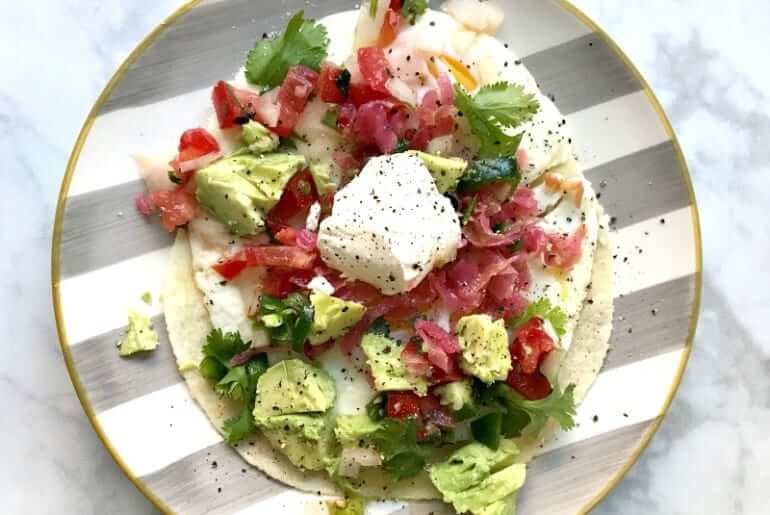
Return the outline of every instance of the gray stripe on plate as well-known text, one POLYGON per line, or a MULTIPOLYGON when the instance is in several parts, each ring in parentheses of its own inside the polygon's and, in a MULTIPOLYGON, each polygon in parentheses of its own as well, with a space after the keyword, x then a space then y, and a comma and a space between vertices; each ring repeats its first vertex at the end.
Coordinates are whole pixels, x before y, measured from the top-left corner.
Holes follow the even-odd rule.
MULTIPOLYGON (((659 355, 682 347, 686 342, 688 322, 696 279, 694 274, 642 290, 616 299, 614 329, 611 341, 611 349, 603 370, 607 370, 659 355)), ((176 368, 176 362, 168 343, 163 316, 158 316, 153 320, 159 332, 161 343, 156 351, 128 359, 119 357, 114 345, 125 331, 125 327, 101 335, 71 347, 74 361, 83 385, 96 412, 100 413, 123 403, 183 381, 176 368)))
POLYGON ((67 200, 63 219, 60 262, 62 279, 85 273, 162 248, 170 246, 173 240, 172 236, 161 227, 156 217, 146 217, 140 214, 135 207, 134 200, 137 194, 145 190, 142 181, 135 181, 71 197, 67 200))
POLYGON ((74 346, 70 347, 81 381, 96 412, 100 412, 181 381, 174 356, 169 342, 164 317, 159 315, 153 318, 153 325, 159 336, 159 346, 155 351, 137 354, 126 358, 119 355, 116 345, 125 332, 125 327, 105 333, 74 346))
POLYGON ((577 513, 604 488, 611 478, 632 455, 640 440, 656 421, 653 419, 602 434, 586 440, 567 445, 538 457, 528 467, 527 480, 519 496, 519 513, 531 515, 542 514, 552 515, 577 513))
POLYGON ((682 348, 686 344, 692 312, 692 302, 695 297, 696 275, 691 275, 670 281, 615 299, 615 312, 611 345, 603 370, 607 370, 622 366, 682 348))
MULTIPOLYGON (((61 257, 62 275, 65 279, 169 246, 173 240, 162 228, 154 217, 148 218, 139 214, 134 207, 134 196, 144 188, 141 180, 71 197, 67 203, 64 218, 61 257)), ((689 196, 678 169, 676 154, 672 142, 665 142, 586 171, 586 175, 593 183, 607 211, 618 220, 613 228, 619 228, 687 206, 689 202, 689 196)))
POLYGON ((290 2, 282 1, 256 2, 252 0, 229 0, 225 9, 219 1, 201 5, 186 13, 161 33, 151 46, 139 57, 113 91, 101 113, 128 107, 133 107, 163 100, 213 85, 218 80, 230 78, 244 64, 247 54, 264 30, 281 30, 285 27, 288 14, 304 8, 306 17, 314 17, 351 8, 351 0, 326 0, 322 2, 290 2))
POLYGON ((177 513, 188 515, 203 514, 219 514, 232 513, 279 494, 290 488, 268 477, 260 471, 247 464, 234 450, 224 443, 218 443, 188 456, 162 469, 141 478, 149 490, 161 499, 177 513))
POLYGON ((523 58, 523 62, 535 78, 544 94, 551 96, 563 114, 569 114, 641 90, 642 86, 631 71, 612 49, 596 34, 590 34, 523 58))
POLYGON ((689 194, 681 174, 676 152, 673 143, 668 141, 637 152, 586 171, 586 177, 591 180, 607 212, 617 220, 612 228, 622 228, 690 205, 689 194))

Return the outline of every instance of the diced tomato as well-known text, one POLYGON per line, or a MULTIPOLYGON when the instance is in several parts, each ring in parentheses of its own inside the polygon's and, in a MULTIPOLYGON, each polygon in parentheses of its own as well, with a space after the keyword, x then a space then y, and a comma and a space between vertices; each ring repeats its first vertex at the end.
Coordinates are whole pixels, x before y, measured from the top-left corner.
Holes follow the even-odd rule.
POLYGON ((513 360, 518 362, 521 366, 522 373, 531 374, 537 371, 540 365, 547 355, 553 348, 553 340, 543 328, 543 323, 541 319, 537 318, 532 318, 519 329, 511 348, 511 353, 513 360))
POLYGON ((396 38, 401 24, 402 18, 399 10, 394 10, 393 8, 389 8, 386 13, 385 18, 379 35, 377 47, 384 48, 392 44, 396 38))
POLYGON ((320 76, 318 82, 318 94, 322 101, 330 103, 339 104, 344 103, 347 97, 346 91, 343 92, 339 87, 338 80, 344 71, 343 68, 337 66, 331 63, 325 62, 321 67, 320 76))
POLYGON ((551 386, 549 380, 540 371, 530 374, 525 374, 518 363, 514 362, 513 368, 506 380, 507 384, 527 399, 530 400, 540 400, 551 394, 551 386))
POLYGON ((419 417, 421 414, 420 399, 414 392, 390 392, 387 399, 386 412, 388 417, 402 419, 410 417, 419 417))
POLYGON ((307 104, 309 97, 313 92, 318 81, 318 73, 302 65, 296 65, 291 67, 279 90, 278 97, 278 102, 280 106, 280 113, 277 126, 273 129, 280 137, 289 137, 292 133, 307 104))
POLYGON ((217 141, 206 129, 200 128, 194 128, 185 131, 180 138, 178 149, 180 153, 195 151, 195 158, 209 153, 220 151, 220 147, 217 141))
POLYGON ((340 131, 344 131, 349 128, 354 121, 357 109, 355 104, 348 102, 341 106, 338 113, 337 124, 337 129, 340 131))
POLYGON ((215 270, 227 280, 231 280, 246 268, 255 267, 280 267, 284 268, 308 270, 312 269, 317 257, 316 253, 308 252, 297 247, 287 246, 251 246, 244 249, 227 259, 213 266, 215 270))
POLYGON ((358 49, 357 57, 359 68, 364 81, 374 90, 381 93, 390 94, 386 85, 391 76, 389 69, 389 63, 382 48, 374 47, 367 47, 358 49))
POLYGON ((451 355, 449 363, 449 368, 446 372, 437 367, 433 367, 430 374, 430 381, 432 385, 440 385, 458 381, 464 378, 465 374, 461 370, 457 361, 457 355, 451 355))
POLYGON ((396 11, 400 11, 402 7, 402 0, 390 0, 389 8, 396 11))
POLYGON ((317 197, 311 173, 307 169, 295 174, 287 184, 278 203, 274 206, 268 214, 267 222, 269 227, 276 233, 282 228, 291 225, 291 222, 298 218, 304 219, 310 206, 317 200, 317 197))
POLYGON ((307 270, 287 269, 278 267, 274 267, 269 270, 264 279, 262 285, 262 291, 266 294, 276 297, 284 297, 306 286, 315 275, 314 270, 307 270))
POLYGON ((357 107, 370 102, 378 100, 385 100, 391 97, 389 93, 385 92, 377 91, 367 84, 350 84, 349 89, 349 98, 353 105, 357 107))
MULTIPOLYGON (((249 114, 237 96, 234 88, 224 81, 219 81, 214 87, 212 93, 212 99, 220 128, 225 129, 232 128, 247 123, 249 119, 249 114)), ((258 98, 258 96, 255 92, 253 95, 258 98)))
POLYGON ((418 343, 414 340, 410 340, 404 347, 400 355, 401 362, 402 362, 410 374, 417 377, 425 376, 430 370, 431 364, 426 356, 421 351, 418 343))
POLYGON ((163 226, 167 231, 172 232, 178 227, 186 224, 195 216, 196 202, 192 194, 181 188, 177 188, 173 190, 154 191, 149 194, 149 199, 152 205, 160 211, 161 221, 163 226))

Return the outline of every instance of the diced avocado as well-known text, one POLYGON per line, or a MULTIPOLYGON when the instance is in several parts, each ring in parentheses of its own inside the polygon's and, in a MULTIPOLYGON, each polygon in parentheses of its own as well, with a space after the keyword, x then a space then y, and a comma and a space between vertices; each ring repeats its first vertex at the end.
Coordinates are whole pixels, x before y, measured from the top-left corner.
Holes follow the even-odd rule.
POLYGON ((257 121, 251 120, 242 127, 241 137, 245 145, 247 145, 250 151, 259 154, 270 152, 276 149, 280 143, 280 138, 274 133, 257 121))
POLYGON ((373 421, 366 415, 343 415, 336 418, 335 436, 342 446, 358 446, 360 441, 369 439, 373 434, 382 429, 382 424, 373 421))
POLYGON ((329 515, 364 515, 365 511, 365 504, 362 498, 355 496, 353 497, 348 497, 341 501, 336 500, 327 502, 327 504, 329 515))
POLYGON ((494 451, 479 443, 472 443, 460 449, 450 456, 447 461, 432 466, 429 473, 431 481, 441 493, 445 502, 453 504, 458 513, 470 512, 475 515, 511 515, 515 514, 516 493, 524 483, 526 472, 526 465, 513 463, 519 452, 517 446, 509 440, 504 440, 498 449, 494 451))
POLYGON ((462 492, 478 484, 495 471, 511 465, 519 452, 518 448, 511 440, 503 440, 497 450, 492 450, 482 444, 474 442, 463 447, 451 455, 447 461, 432 466, 430 470, 431 481, 442 494, 462 492))
POLYGON ((344 334, 362 318, 366 310, 365 305, 351 301, 347 301, 331 296, 319 291, 314 291, 309 297, 314 310, 313 322, 309 339, 310 345, 316 345, 341 336, 344 334))
POLYGON ((326 372, 316 367, 297 359, 288 359, 279 362, 270 367, 259 379, 257 385, 257 397, 253 413, 256 420, 278 415, 316 413, 325 412, 333 406, 336 395, 336 389, 334 381, 326 372))
POLYGON ((376 391, 396 391, 415 390, 418 394, 423 395, 427 393, 428 384, 425 378, 415 377, 409 374, 400 357, 402 349, 396 342, 384 336, 369 333, 363 337, 361 345, 363 350, 367 357, 367 361, 371 368, 376 391))
POLYGON ((500 501, 495 502, 474 512, 475 515, 516 515, 517 509, 517 503, 518 491, 517 491, 500 501))
POLYGON ((338 178, 336 181, 334 176, 333 178, 332 168, 329 163, 321 162, 311 162, 309 168, 317 191, 319 195, 331 193, 337 190, 338 186, 338 178))
POLYGON ((231 233, 241 236, 255 234, 264 228, 263 212, 255 204, 256 200, 261 197, 260 191, 251 183, 236 173, 237 168, 231 168, 233 158, 220 161, 202 169, 196 173, 196 196, 199 203, 217 220, 224 224, 231 233))
POLYGON ((263 213, 269 211, 280 199, 286 185, 296 172, 306 166, 306 159, 302 156, 287 154, 272 154, 267 156, 239 155, 222 159, 196 172, 196 196, 200 204, 218 220, 227 226, 230 231, 237 235, 255 234, 263 228, 263 213))
POLYGON ((333 437, 328 416, 320 415, 306 415, 294 414, 292 415, 281 415, 262 418, 255 418, 255 422, 265 436, 275 448, 280 449, 294 465, 310 470, 320 470, 324 469, 329 459, 334 457, 330 447, 333 437))
POLYGON ((502 320, 494 321, 488 314, 464 316, 458 321, 457 330, 459 343, 462 349, 461 360, 461 367, 467 374, 475 376, 485 383, 490 384, 496 381, 505 380, 512 367, 507 331, 502 320))
POLYGON ((445 499, 452 504, 458 513, 469 512, 475 515, 483 515, 489 512, 490 507, 497 509, 504 507, 506 501, 522 487, 526 478, 526 464, 514 464, 491 475, 476 486, 467 490, 450 496, 451 500, 445 499))
POLYGON ((452 157, 442 157, 419 151, 409 151, 410 154, 420 157, 423 163, 428 169, 433 178, 439 192, 444 193, 455 189, 461 177, 468 167, 468 162, 464 159, 452 157))
POLYGON ((126 357, 138 352, 154 350, 158 346, 159 340, 158 334, 154 330, 150 318, 135 310, 130 310, 128 314, 128 325, 126 334, 118 344, 120 356, 126 357))
POLYGON ((446 384, 435 388, 435 393, 439 396, 441 404, 446 406, 455 411, 459 411, 465 406, 473 403, 472 392, 472 388, 470 382, 466 380, 462 380, 446 384))

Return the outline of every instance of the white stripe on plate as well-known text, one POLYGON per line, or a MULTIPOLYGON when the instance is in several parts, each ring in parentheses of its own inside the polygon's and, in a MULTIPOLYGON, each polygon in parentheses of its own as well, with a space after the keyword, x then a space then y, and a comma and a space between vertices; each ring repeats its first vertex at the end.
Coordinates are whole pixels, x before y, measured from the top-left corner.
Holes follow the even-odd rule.
POLYGON ((127 311, 133 307, 150 316, 162 314, 161 294, 170 248, 165 248, 61 281, 60 286, 60 297, 68 340, 71 346, 90 338, 127 325, 127 311), (152 295, 153 304, 149 307, 140 298, 146 291, 152 295))
POLYGON ((684 351, 683 348, 601 373, 578 410, 576 421, 577 427, 570 431, 558 434, 553 440, 536 454, 542 454, 575 442, 581 441, 628 426, 653 419, 661 413, 672 384, 668 381, 655 381, 650 378, 674 378, 684 351), (598 417, 596 421, 592 419, 598 417))
POLYGON ((567 122, 573 136, 573 144, 576 155, 585 169, 590 169, 664 142, 669 139, 655 112, 650 105, 649 100, 643 91, 638 91, 571 114, 567 118, 567 122), (634 124, 629 124, 627 120, 634 120, 634 124))
POLYGON ((195 452, 222 441, 222 438, 192 398, 185 383, 182 382, 128 402, 99 414, 97 418, 105 434, 109 435, 110 440, 118 454, 135 476, 143 476, 158 470, 195 452))
POLYGON ((612 234, 615 259, 615 296, 626 295, 652 286, 695 273, 696 267, 693 251, 695 245, 692 224, 692 214, 689 206, 626 227, 612 234))

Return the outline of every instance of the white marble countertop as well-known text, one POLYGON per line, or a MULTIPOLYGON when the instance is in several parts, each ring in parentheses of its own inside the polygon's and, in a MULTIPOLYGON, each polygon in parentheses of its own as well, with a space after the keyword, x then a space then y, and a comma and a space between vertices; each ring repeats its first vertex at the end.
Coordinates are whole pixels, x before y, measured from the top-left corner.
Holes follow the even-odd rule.
MULTIPOLYGON (((694 351, 683 385, 657 437, 630 474, 594 513, 657 514, 770 514, 770 436, 770 338, 762 336, 770 316, 770 298, 762 266, 770 262, 770 130, 769 3, 765 0, 633 0, 578 0, 574 1, 611 34, 649 80, 665 106, 682 143, 693 174, 701 212, 705 247, 705 282, 702 314, 694 351)), ((67 158, 83 119, 111 73, 143 36, 170 12, 181 0, 42 0, 34 2, 3 1, 0 9, 0 153, 3 157, 3 200, 0 204, 0 305, 4 355, 0 363, 0 398, 6 414, 0 427, 0 513, 69 514, 155 513, 154 509, 120 472, 88 424, 67 376, 57 342, 50 299, 49 258, 54 204, 67 158)))

